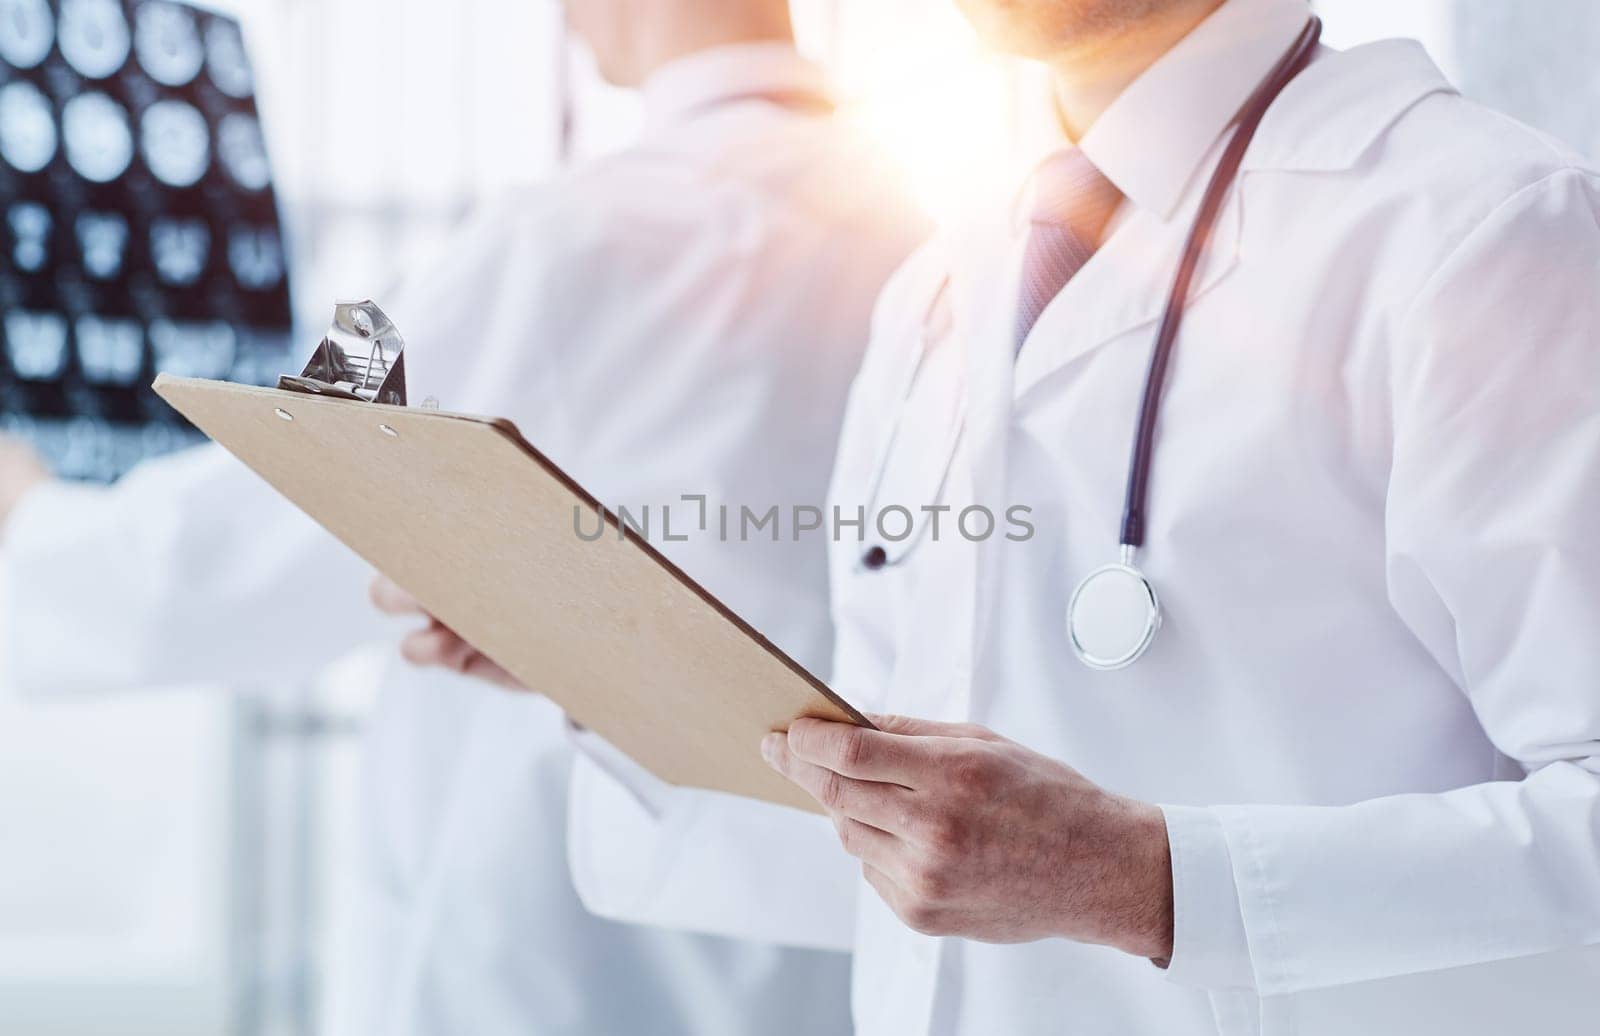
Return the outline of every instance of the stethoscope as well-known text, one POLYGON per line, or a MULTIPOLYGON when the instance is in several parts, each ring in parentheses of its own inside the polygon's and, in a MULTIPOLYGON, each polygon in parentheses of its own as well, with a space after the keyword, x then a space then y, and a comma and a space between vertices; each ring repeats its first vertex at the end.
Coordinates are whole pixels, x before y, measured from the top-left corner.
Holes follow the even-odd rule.
MULTIPOLYGON (((1247 100, 1237 119, 1238 127, 1208 185, 1182 253, 1153 348, 1141 400, 1121 522, 1119 560, 1089 572, 1076 587, 1067 607, 1067 630, 1074 653, 1085 666, 1102 672, 1126 669, 1146 654, 1162 624, 1162 608, 1154 585, 1138 565, 1138 555, 1145 542, 1151 464, 1156 427, 1172 351, 1183 322, 1189 292, 1227 196, 1237 181, 1244 157, 1270 107, 1309 62, 1320 41, 1322 22, 1314 16, 1290 49, 1247 100)), ((861 567, 871 572, 901 561, 880 545, 870 548, 861 560, 861 567)), ((874 507, 886 475, 891 448, 884 449, 870 493, 874 507)), ((925 323, 922 348, 926 353, 929 337, 925 323)), ((940 289, 940 296, 948 289, 948 280, 940 289)))

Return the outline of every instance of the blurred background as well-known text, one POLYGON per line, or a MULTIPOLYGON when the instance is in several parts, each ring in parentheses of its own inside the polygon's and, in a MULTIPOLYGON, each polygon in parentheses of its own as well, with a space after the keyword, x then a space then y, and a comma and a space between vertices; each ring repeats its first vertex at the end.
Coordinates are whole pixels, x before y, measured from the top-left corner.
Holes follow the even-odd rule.
MULTIPOLYGON (((356 655, 309 688, 131 688, 125 696, 0 703, 0 1035, 131 1033, 304 1035, 330 1032, 340 994, 327 978, 343 939, 343 862, 348 856, 363 717, 374 697, 373 660, 356 655)), ((435 249, 479 197, 551 175, 569 160, 627 143, 638 120, 631 97, 602 87, 564 39, 557 5, 544 0, 239 0, 207 8, 238 22, 249 69, 206 113, 237 188, 255 198, 254 251, 230 255, 232 279, 199 298, 189 324, 236 336, 234 376, 270 376, 302 359, 320 335, 336 297, 384 297, 411 263, 435 249), (254 314, 237 327, 202 309, 225 302, 254 314), (276 240, 291 293, 269 275, 276 240)), ((985 182, 1007 175, 1038 75, 981 54, 946 0, 795 0, 805 47, 826 62, 852 117, 864 121, 903 159, 913 190, 936 215, 950 215, 985 182)), ((1510 112, 1600 157, 1600 6, 1589 0, 1323 0, 1328 42, 1342 47, 1392 35, 1421 38, 1462 91, 1510 112)), ((100 47, 143 5, 135 0, 0 0, 0 172, 25 170, 43 129, 28 122, 30 98, 13 68, 29 68, 40 17, 89 19, 100 47)), ((141 455, 179 444, 172 436, 144 434, 101 448, 102 430, 66 427, 52 442, 85 478, 111 478, 141 455)), ((6 196, 14 262, 45 203, 6 196)), ((115 179, 117 158, 84 150, 84 175, 115 179)), ((51 60, 93 60, 64 29, 51 60)), ((30 421, 13 395, 2 396, 6 428, 30 421)), ((206 59, 227 61, 231 43, 220 28, 206 59)), ((179 74, 152 56, 148 71, 158 85, 179 74)), ((163 181, 186 176, 177 157, 163 181)), ((172 140, 195 128, 175 118, 172 140)), ((114 358, 115 327, 100 328, 114 358)))

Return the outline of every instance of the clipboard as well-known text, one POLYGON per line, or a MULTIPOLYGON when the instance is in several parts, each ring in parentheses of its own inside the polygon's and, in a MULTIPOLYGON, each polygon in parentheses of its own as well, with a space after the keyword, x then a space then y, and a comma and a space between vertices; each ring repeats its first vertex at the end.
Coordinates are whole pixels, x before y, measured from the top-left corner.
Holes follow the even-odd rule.
MULTIPOLYGON (((758 752, 761 738, 803 716, 871 726, 862 715, 676 567, 526 440, 509 421, 406 406, 400 336, 375 305, 341 302, 333 326, 300 377, 284 377, 276 389, 162 375, 155 391, 192 423, 500 666, 669 784, 731 793, 818 813, 818 803, 768 767, 758 752), (597 511, 604 514, 605 534, 588 542, 575 531, 578 515, 591 531, 597 511)), ((337 630, 306 630, 307 639, 336 636, 337 630)))

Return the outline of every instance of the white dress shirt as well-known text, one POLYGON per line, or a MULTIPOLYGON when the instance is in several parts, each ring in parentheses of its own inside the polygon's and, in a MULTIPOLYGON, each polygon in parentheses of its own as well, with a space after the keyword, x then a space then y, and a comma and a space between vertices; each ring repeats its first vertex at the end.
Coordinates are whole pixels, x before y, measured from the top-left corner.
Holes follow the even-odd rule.
MULTIPOLYGON (((889 284, 849 406, 831 498, 846 510, 873 505, 875 484, 897 503, 1033 508, 1027 542, 927 535, 880 572, 859 564, 867 545, 847 538, 833 552, 836 690, 864 709, 986 724, 1121 793, 1164 804, 1173 852, 1177 947, 1168 972, 1117 951, 1056 940, 1006 946, 914 934, 867 888, 860 890, 853 990, 857 1031, 867 1036, 942 1034, 1384 1034, 1582 1031, 1600 1012, 1600 561, 1593 542, 1600 473, 1600 177, 1564 148, 1457 95, 1414 42, 1320 53, 1265 119, 1200 267, 1159 420, 1143 566, 1163 600, 1166 621, 1148 655, 1125 672, 1093 673, 1073 657, 1064 622, 1072 589, 1089 571, 1115 560, 1130 448, 1151 345, 1184 241, 1235 111, 1306 23, 1303 0, 1230 0, 1122 94, 1081 143, 1126 199, 1106 243, 1042 314, 1015 360, 1012 347, 1027 198, 929 244, 889 284), (960 365, 917 362, 957 347, 960 365), (961 431, 892 438, 895 427, 961 431)), ((781 939, 786 920, 808 908, 789 888, 748 904, 748 932, 781 939)))
MULTIPOLYGON (((847 386, 865 346, 872 299, 923 230, 887 166, 856 136, 815 110, 821 75, 786 46, 759 45, 704 52, 664 68, 645 86, 646 128, 637 146, 490 206, 385 307, 405 335, 411 397, 438 396, 448 408, 502 414, 608 505, 655 505, 694 491, 717 501, 815 502, 823 498, 847 386)), ((559 713, 546 702, 396 666, 366 738, 363 870, 347 1032, 391 1036, 418 1034, 835 1032, 847 1025, 845 958, 620 926, 586 915, 570 888, 563 831, 572 754, 559 713)), ((349 646, 394 634, 365 604, 366 568, 220 451, 208 447, 145 466, 116 487, 50 486, 28 496, 5 531, 3 592, 10 604, 4 656, 13 685, 42 691, 201 680, 262 684, 299 680, 349 646)), ((697 542, 665 546, 676 561, 794 655, 825 670, 830 644, 822 544, 697 542)))

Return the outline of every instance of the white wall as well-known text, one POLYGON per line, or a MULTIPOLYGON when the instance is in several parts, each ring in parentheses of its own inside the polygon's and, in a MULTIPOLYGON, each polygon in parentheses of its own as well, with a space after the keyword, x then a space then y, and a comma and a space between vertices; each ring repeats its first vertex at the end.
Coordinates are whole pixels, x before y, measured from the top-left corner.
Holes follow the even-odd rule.
POLYGON ((226 1027, 233 985, 230 795, 234 786, 232 710, 229 701, 209 692, 193 691, 34 706, 0 703, 0 1035, 117 1033, 121 1036, 214 1036, 226 1027))
POLYGON ((1325 24, 1324 40, 1331 46, 1344 49, 1377 39, 1399 37, 1421 40, 1448 73, 1453 68, 1453 56, 1450 52, 1447 16, 1450 0, 1314 0, 1314 7, 1325 24))
POLYGON ((1453 0, 1447 6, 1456 81, 1463 91, 1535 125, 1600 161, 1600 2, 1588 0, 1453 0))

